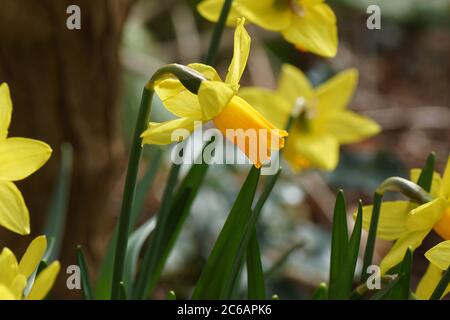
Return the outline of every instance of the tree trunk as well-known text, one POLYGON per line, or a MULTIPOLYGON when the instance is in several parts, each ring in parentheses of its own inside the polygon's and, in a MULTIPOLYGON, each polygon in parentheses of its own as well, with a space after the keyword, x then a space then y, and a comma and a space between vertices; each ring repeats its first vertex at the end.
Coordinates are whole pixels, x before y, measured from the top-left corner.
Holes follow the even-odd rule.
MULTIPOLYGON (((13 114, 10 136, 23 136, 42 140, 50 144, 54 151, 50 161, 39 171, 19 184, 30 211, 33 236, 42 232, 48 203, 60 160, 59 147, 66 140, 74 146, 74 169, 71 188, 71 197, 64 241, 61 254, 62 269, 59 277, 58 296, 72 296, 65 287, 67 265, 75 263, 75 248, 79 243, 83 246, 90 264, 95 270, 117 212, 116 201, 112 195, 114 185, 124 168, 123 150, 118 127, 119 64, 118 53, 123 25, 132 0, 0 0, 0 82, 6 82, 10 85, 13 102, 13 114), (77 4, 81 10, 81 30, 69 30, 66 26, 67 6, 77 4)), ((22 254, 25 246, 32 238, 23 238, 1 229, 0 243, 16 249, 18 255, 22 254)))

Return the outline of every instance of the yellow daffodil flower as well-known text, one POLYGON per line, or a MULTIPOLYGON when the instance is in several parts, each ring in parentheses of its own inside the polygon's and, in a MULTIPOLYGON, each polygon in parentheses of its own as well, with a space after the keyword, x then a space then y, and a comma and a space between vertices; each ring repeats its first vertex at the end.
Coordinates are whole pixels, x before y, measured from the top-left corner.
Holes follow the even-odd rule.
POLYGON ((14 255, 9 249, 5 247, 0 254, 0 300, 19 300, 23 299, 32 300, 39 300, 44 299, 52 287, 60 269, 60 265, 58 261, 53 262, 39 273, 34 280, 29 290, 26 289, 30 277, 36 270, 45 252, 47 246, 47 242, 45 236, 37 236, 30 244, 19 263, 14 255))
POLYGON ((29 217, 29 213, 21 193, 13 182, 24 179, 36 171, 46 163, 50 156, 52 151, 48 145, 40 141, 31 139, 15 137, 8 138, 8 129, 10 124, 12 112, 12 105, 8 84, 4 83, 0 85, 0 225, 10 230, 23 235, 30 233, 29 217))
POLYGON ((365 117, 360 116, 345 108, 353 94, 357 81, 358 74, 356 70, 352 69, 340 73, 314 89, 306 76, 298 69, 290 65, 283 65, 277 91, 273 91, 261 88, 243 88, 238 94, 250 103, 264 116, 271 121, 278 127, 285 127, 293 110, 301 108, 300 115, 296 117, 289 132, 290 137, 287 141, 284 153, 285 158, 294 170, 299 170, 309 168, 319 168, 325 170, 334 170, 338 164, 340 144, 354 143, 378 133, 381 129, 375 122, 365 117))
MULTIPOLYGON (((436 233, 446 240, 450 240, 450 156, 449 158, 442 178, 438 173, 434 173, 430 193, 433 198, 430 202, 420 205, 416 203, 407 201, 391 201, 383 202, 381 206, 380 214, 377 232, 377 237, 387 240, 396 240, 396 242, 382 261, 380 267, 383 274, 396 265, 402 260, 406 252, 409 247, 413 250, 420 246, 424 238, 434 229, 436 233)), ((369 229, 373 206, 365 206, 363 209, 363 225, 365 229, 369 229)), ((410 176, 411 181, 417 182, 421 171, 420 169, 412 169, 410 176)))
MULTIPOLYGON (((236 17, 242 16, 246 17, 249 21, 263 28, 271 31, 280 32, 285 39, 301 50, 311 52, 326 57, 335 57, 338 43, 337 34, 336 17, 331 8, 321 0, 234 0, 232 6, 227 23, 232 25, 235 21, 236 17)), ((215 22, 218 20, 224 1, 225 0, 204 0, 198 6, 198 10, 203 17, 210 21, 215 22)))
POLYGON ((234 54, 224 83, 212 66, 201 64, 190 64, 189 67, 202 74, 208 80, 202 81, 197 95, 193 94, 184 87, 179 80, 171 79, 165 79, 155 84, 155 90, 167 109, 173 114, 180 118, 160 123, 150 123, 148 129, 142 134, 143 144, 169 144, 173 142, 172 136, 176 129, 185 129, 192 133, 195 122, 206 122, 212 120, 215 126, 230 140, 238 146, 257 167, 270 158, 270 150, 284 147, 284 138, 288 134, 283 130, 279 130, 258 113, 249 103, 236 95, 239 86, 239 82, 245 67, 249 53, 251 40, 244 27, 245 20, 239 18, 234 37, 234 54), (252 143, 248 143, 242 137, 249 128, 258 131, 257 140, 252 143), (266 146, 266 150, 259 150, 259 146, 266 146), (226 133, 232 131, 236 134, 230 135, 226 133), (271 141, 278 142, 274 146, 271 141))
MULTIPOLYGON (((419 283, 416 292, 416 296, 420 299, 429 299, 431 295, 441 279, 444 271, 448 269, 450 265, 450 241, 447 240, 440 243, 429 250, 425 254, 425 256, 430 262, 426 272, 419 283)), ((443 297, 450 292, 450 286, 449 284, 444 292, 443 297)))

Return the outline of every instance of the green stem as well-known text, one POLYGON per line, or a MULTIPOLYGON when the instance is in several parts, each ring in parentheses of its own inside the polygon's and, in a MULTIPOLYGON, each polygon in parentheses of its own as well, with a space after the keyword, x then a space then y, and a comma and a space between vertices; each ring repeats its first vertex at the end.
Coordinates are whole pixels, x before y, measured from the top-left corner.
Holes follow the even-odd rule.
POLYGON ((137 177, 142 150, 141 143, 141 134, 147 127, 147 123, 151 109, 151 102, 153 94, 153 89, 152 85, 147 85, 143 90, 139 112, 136 124, 131 147, 131 151, 128 164, 127 176, 126 177, 123 197, 121 211, 118 224, 118 234, 114 259, 114 263, 111 298, 117 300, 120 296, 121 288, 120 284, 123 276, 125 259, 128 242, 129 226, 136 186, 137 177))
POLYGON ((219 19, 214 28, 211 39, 210 44, 205 62, 208 65, 212 65, 215 61, 218 51, 222 36, 225 28, 229 13, 231 9, 233 0, 225 0, 220 14, 219 19))

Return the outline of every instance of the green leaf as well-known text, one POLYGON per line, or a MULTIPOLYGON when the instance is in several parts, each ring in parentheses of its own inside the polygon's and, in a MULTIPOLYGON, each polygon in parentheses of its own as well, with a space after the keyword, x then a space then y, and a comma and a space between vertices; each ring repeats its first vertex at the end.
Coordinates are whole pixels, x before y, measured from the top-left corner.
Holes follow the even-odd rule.
POLYGON ((94 298, 92 290, 90 283, 88 270, 84 257, 81 247, 82 246, 78 246, 77 249, 77 262, 80 269, 81 274, 81 278, 82 290, 84 297, 87 300, 93 300, 94 298))
POLYGON ((348 293, 348 297, 350 297, 352 288, 353 281, 355 277, 355 271, 358 258, 359 254, 360 243, 362 230, 362 214, 363 212, 362 207, 362 203, 363 202, 359 201, 358 206, 358 211, 351 237, 349 242, 347 256, 344 270, 344 274, 346 279, 345 286, 346 287, 341 289, 348 293))
MULTIPOLYGON (((152 185, 159 168, 161 159, 163 152, 160 148, 154 150, 150 158, 148 167, 144 175, 137 185, 136 193, 131 215, 130 224, 130 230, 133 230, 136 223, 142 210, 145 199, 152 185)), ((111 283, 114 259, 114 251, 116 246, 117 232, 117 226, 116 226, 110 241, 108 245, 104 260, 102 262, 100 269, 98 278, 95 289, 95 295, 97 299, 109 299, 111 290, 111 283)))
POLYGON ((326 283, 322 282, 314 292, 312 298, 312 300, 327 300, 328 296, 328 288, 326 283))
POLYGON ((434 170, 435 162, 435 154, 433 151, 428 157, 419 177, 417 184, 422 187, 425 191, 430 192, 432 184, 434 170))
MULTIPOLYGON (((172 201, 163 201, 157 220, 153 238, 145 250, 144 259, 137 278, 135 289, 132 296, 137 299, 146 299, 151 293, 158 280, 163 269, 166 261, 175 243, 181 229, 190 211, 191 206, 205 177, 209 165, 205 163, 201 163, 193 165, 186 176, 181 183, 172 201)), ((168 190, 172 192, 173 188, 168 190)))
POLYGON ((169 300, 176 300, 176 295, 174 291, 172 290, 170 290, 167 295, 166 299, 169 300))
POLYGON ((370 299, 371 300, 382 300, 386 298, 390 293, 391 291, 404 276, 404 274, 402 274, 395 279, 391 281, 388 285, 374 294, 370 299))
POLYGON ((335 206, 333 218, 331 252, 330 270, 329 291, 329 299, 346 299, 349 297, 347 279, 344 275, 344 270, 347 258, 347 249, 349 245, 347 222, 347 217, 344 194, 341 189, 338 193, 335 206))
POLYGON ((253 166, 242 187, 213 248, 203 269, 193 294, 192 299, 218 299, 222 298, 226 299, 231 293, 243 262, 243 254, 246 250, 248 246, 249 237, 246 243, 244 239, 248 227, 252 228, 248 232, 249 236, 253 230, 255 220, 251 226, 249 224, 252 219, 252 204, 261 171, 253 166))
POLYGON ((440 281, 433 292, 430 298, 430 300, 437 300, 441 299, 441 298, 445 292, 446 289, 450 282, 450 266, 445 272, 442 277, 440 281))
POLYGON ((126 286, 125 285, 123 281, 121 281, 120 284, 119 296, 119 300, 127 300, 126 286))
POLYGON ((47 215, 47 221, 44 229, 44 233, 49 241, 45 254, 43 259, 49 262, 56 260, 59 256, 61 246, 64 234, 68 205, 68 200, 70 191, 70 187, 73 159, 73 151, 72 147, 68 142, 61 145, 61 161, 57 180, 51 197, 47 215))
POLYGON ((411 272, 412 266, 412 250, 408 249, 401 263, 391 271, 403 276, 401 278, 385 297, 385 299, 390 300, 408 300, 410 293, 411 272))
POLYGON ((260 251, 257 237, 255 228, 254 229, 250 240, 247 252, 247 267, 248 289, 248 298, 251 300, 264 300, 266 297, 265 284, 264 275, 262 267, 260 251))

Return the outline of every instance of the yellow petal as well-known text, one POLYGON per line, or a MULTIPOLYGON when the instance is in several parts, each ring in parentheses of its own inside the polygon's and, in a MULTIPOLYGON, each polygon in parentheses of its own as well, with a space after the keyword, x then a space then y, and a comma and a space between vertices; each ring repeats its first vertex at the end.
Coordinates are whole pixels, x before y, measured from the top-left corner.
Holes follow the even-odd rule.
POLYGON ((40 300, 44 299, 49 292, 51 288, 52 288, 57 276, 60 269, 60 265, 58 261, 54 261, 37 276, 32 288, 29 294, 26 299, 29 300, 40 300))
POLYGON ((284 139, 287 135, 287 131, 279 130, 268 121, 243 99, 235 95, 225 109, 217 116, 213 120, 215 125, 227 139, 234 143, 237 147, 243 151, 250 160, 256 167, 260 167, 262 164, 270 159, 271 150, 283 148, 284 144, 284 139))
POLYGON ((19 273, 18 264, 16 259, 13 253, 10 249, 5 247, 2 251, 0 255, 0 284, 4 284, 8 287, 10 287, 19 273))
POLYGON ((35 172, 45 164, 51 155, 52 149, 46 144, 40 141, 26 138, 9 138, 0 142, 0 180, 4 180, 15 181, 23 179, 35 172))
MULTIPOLYGON (((394 240, 399 238, 407 232, 406 223, 407 216, 410 211, 418 205, 407 201, 387 201, 382 203, 380 213, 377 231, 377 237, 387 240, 394 240)), ((372 215, 373 205, 363 207, 363 227, 365 230, 369 230, 372 215)))
POLYGON ((442 180, 443 180, 441 191, 441 196, 445 198, 450 200, 450 157, 448 157, 447 163, 444 172, 442 180))
POLYGON ((22 235, 30 234, 29 213, 21 193, 13 183, 8 181, 0 181, 0 225, 12 231, 22 235))
POLYGON ((42 235, 37 237, 31 242, 21 260, 19 264, 19 270, 24 276, 29 277, 35 270, 38 266, 45 252, 47 245, 47 241, 45 236, 42 235))
POLYGON ((337 52, 337 47, 338 43, 337 34, 336 18, 331 8, 325 4, 318 4, 310 7, 304 8, 304 15, 293 15, 292 18, 291 23, 282 33, 286 40, 294 44, 300 49, 304 51, 308 51, 325 57, 334 57, 337 52))
POLYGON ((16 276, 11 285, 9 289, 10 289, 11 293, 13 293, 15 299, 17 300, 21 300, 23 296, 23 291, 26 286, 27 282, 27 280, 25 276, 21 274, 20 274, 16 276))
POLYGON ((421 230, 431 228, 440 220, 446 209, 450 205, 449 201, 439 197, 412 210, 408 215, 406 225, 409 230, 421 230))
POLYGON ((200 73, 204 76, 209 80, 218 81, 222 81, 219 75, 216 70, 212 67, 211 66, 200 63, 192 63, 187 65, 189 67, 200 73))
MULTIPOLYGON (((430 194, 434 197, 438 197, 440 194, 441 189, 442 185, 442 180, 440 174, 434 171, 432 179, 432 184, 430 194)), ((422 170, 417 168, 410 170, 410 180, 416 184, 420 176, 422 170)))
POLYGON ((303 97, 308 102, 313 96, 313 89, 309 80, 303 72, 299 69, 293 66, 285 63, 282 67, 281 72, 278 83, 278 93, 291 104, 291 108, 293 107, 295 102, 299 97, 303 97))
POLYGON ((424 275, 421 279, 418 285, 415 293, 418 298, 422 300, 429 300, 431 296, 439 282, 442 276, 442 270, 430 263, 424 275))
POLYGON ((11 292, 9 288, 4 285, 5 284, 0 283, 0 300, 15 300, 15 296, 14 293, 11 292))
MULTIPOLYGON (((212 22, 217 22, 219 18, 224 2, 224 0, 204 0, 197 5, 197 9, 200 14, 206 19, 212 22)), ((235 26, 237 17, 238 18, 242 16, 236 9, 236 1, 233 1, 231 9, 229 14, 227 18, 227 26, 235 26)))
POLYGON ((385 256, 380 265, 381 273, 384 274, 403 260, 403 259, 406 252, 410 247, 413 251, 420 246, 423 240, 427 235, 430 231, 430 228, 425 230, 415 231, 404 235, 396 241, 386 256, 385 256))
POLYGON ((199 89, 198 94, 198 98, 201 108, 202 115, 200 119, 207 121, 212 119, 223 111, 231 100, 235 94, 228 84, 218 81, 203 81, 199 89))
POLYGON ((285 4, 281 1, 276 2, 272 0, 242 0, 238 1, 235 1, 237 10, 250 21, 263 28, 273 31, 280 31, 288 27, 291 22, 292 17, 292 13, 287 2, 285 4))
POLYGON ((188 137, 191 132, 194 131, 194 126, 196 120, 187 118, 181 118, 160 123, 156 123, 150 122, 147 130, 142 133, 141 138, 143 139, 142 144, 150 144, 163 145, 170 144, 174 142, 179 142, 183 140, 188 137))
POLYGON ((289 102, 274 92, 263 88, 249 87, 247 88, 242 88, 239 92, 239 96, 242 98, 255 108, 258 112, 278 128, 285 128, 290 115, 290 112, 292 107, 289 102))
POLYGON ((12 111, 12 103, 10 95, 9 86, 5 83, 0 84, 0 141, 6 138, 8 134, 8 129, 10 124, 12 111))
POLYGON ((237 90, 239 86, 239 82, 244 71, 248 58, 250 50, 251 39, 246 30, 244 26, 245 19, 239 19, 234 35, 234 48, 233 57, 230 65, 228 71, 225 81, 226 83, 231 85, 237 90))
POLYGON ((339 155, 339 145, 337 140, 333 137, 329 135, 318 135, 300 132, 295 126, 290 132, 290 137, 287 141, 286 148, 284 154, 286 159, 294 170, 300 170, 306 168, 317 168, 329 171, 335 169, 338 163, 339 155))
POLYGON ((326 114, 332 112, 342 111, 348 104, 354 93, 358 79, 358 71, 355 69, 348 69, 348 70, 341 72, 329 80, 320 85, 316 88, 317 102, 317 107, 319 111, 319 114, 326 114))
POLYGON ((448 240, 440 243, 429 250, 425 253, 425 257, 435 266, 441 270, 444 271, 448 269, 450 265, 450 240, 448 240))

